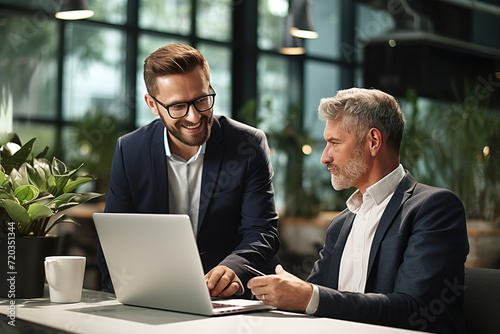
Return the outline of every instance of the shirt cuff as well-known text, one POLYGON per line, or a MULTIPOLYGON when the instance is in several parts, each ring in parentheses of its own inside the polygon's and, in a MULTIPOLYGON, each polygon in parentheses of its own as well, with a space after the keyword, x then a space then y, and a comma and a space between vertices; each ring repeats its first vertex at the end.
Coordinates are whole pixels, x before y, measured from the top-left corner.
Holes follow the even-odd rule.
POLYGON ((313 292, 310 300, 306 308, 305 313, 310 315, 314 314, 317 310, 319 305, 319 288, 315 285, 313 283, 313 292))

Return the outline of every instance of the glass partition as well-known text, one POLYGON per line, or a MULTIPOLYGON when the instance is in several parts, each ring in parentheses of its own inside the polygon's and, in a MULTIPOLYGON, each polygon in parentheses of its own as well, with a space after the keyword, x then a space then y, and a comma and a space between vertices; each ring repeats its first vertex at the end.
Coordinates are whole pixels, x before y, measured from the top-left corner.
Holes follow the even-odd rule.
POLYGON ((54 118, 57 112, 56 106, 57 90, 57 55, 58 47, 57 40, 52 37, 59 34, 59 29, 55 22, 46 21, 42 24, 33 16, 13 16, 0 14, 0 35, 3 36, 0 49, 0 109, 5 112, 8 110, 15 115, 28 118, 54 118))
POLYGON ((191 22, 191 1, 179 0, 160 1, 150 0, 139 0, 139 24, 140 28, 149 30, 186 35, 190 34, 191 22))
POLYGON ((196 31, 197 36, 202 38, 229 42, 232 38, 232 16, 233 2, 229 0, 197 0, 196 31))
POLYGON ((210 68, 210 80, 213 87, 217 94, 215 101, 214 112, 215 114, 224 115, 230 117, 232 116, 231 103, 232 105, 231 90, 231 68, 232 64, 231 59, 231 51, 227 48, 213 45, 205 43, 201 43, 198 47, 198 49, 208 61, 210 68))
POLYGON ((259 0, 258 5, 258 26, 257 30, 258 38, 258 48, 265 50, 276 50, 280 48, 284 41, 286 23, 286 19, 288 12, 288 0, 259 0))
POLYGON ((63 115, 66 120, 77 120, 90 111, 98 107, 104 109, 106 113, 124 114, 123 105, 126 101, 125 82, 125 36, 124 32, 116 29, 91 26, 78 23, 70 23, 66 29, 66 61, 64 65, 63 97, 63 115))
POLYGON ((89 20, 105 22, 115 24, 125 24, 127 20, 127 0, 108 0, 104 1, 100 0, 88 0, 89 8, 93 10, 94 14, 89 20))

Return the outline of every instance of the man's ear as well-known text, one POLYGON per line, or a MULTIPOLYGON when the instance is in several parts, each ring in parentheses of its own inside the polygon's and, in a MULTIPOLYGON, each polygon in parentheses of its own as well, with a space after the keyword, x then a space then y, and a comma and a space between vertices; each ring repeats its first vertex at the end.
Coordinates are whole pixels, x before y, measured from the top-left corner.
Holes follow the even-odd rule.
POLYGON ((380 150, 382 146, 383 140, 381 132, 376 128, 372 128, 368 131, 367 136, 367 138, 369 143, 369 147, 371 156, 376 156, 380 150))
POLYGON ((156 102, 149 94, 145 94, 144 97, 144 99, 148 107, 154 115, 158 116, 159 115, 158 106, 156 102))

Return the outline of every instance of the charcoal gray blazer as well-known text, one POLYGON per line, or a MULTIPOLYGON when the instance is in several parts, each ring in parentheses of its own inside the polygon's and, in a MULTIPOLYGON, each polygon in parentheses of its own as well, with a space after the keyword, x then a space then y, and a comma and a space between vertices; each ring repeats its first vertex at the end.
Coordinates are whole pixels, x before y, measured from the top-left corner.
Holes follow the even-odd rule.
MULTIPOLYGON (((197 243, 205 273, 218 265, 225 265, 234 270, 245 286, 251 275, 244 267, 245 263, 268 272, 273 272, 278 260, 276 256, 280 243, 277 230, 278 216, 275 207, 272 179, 273 174, 266 137, 262 131, 222 116, 215 115, 210 137, 207 142, 203 166, 197 243)), ((105 208, 105 212, 146 213, 169 213, 169 195, 167 166, 164 142, 164 125, 157 119, 150 123, 120 138, 116 145, 111 171, 110 185, 105 208)), ((103 290, 113 292, 113 288, 101 246, 97 239, 98 264, 102 274, 101 286, 103 290)))
POLYGON ((466 329, 462 307, 464 284, 464 263, 469 250, 466 227, 464 207, 458 197, 450 191, 418 183, 407 170, 405 176, 397 188, 382 216, 374 237, 370 252, 365 293, 338 292, 338 284, 340 261, 355 215, 346 209, 333 219, 328 228, 324 247, 307 281, 319 285, 320 300, 316 315, 361 322, 441 333, 464 333, 466 329))

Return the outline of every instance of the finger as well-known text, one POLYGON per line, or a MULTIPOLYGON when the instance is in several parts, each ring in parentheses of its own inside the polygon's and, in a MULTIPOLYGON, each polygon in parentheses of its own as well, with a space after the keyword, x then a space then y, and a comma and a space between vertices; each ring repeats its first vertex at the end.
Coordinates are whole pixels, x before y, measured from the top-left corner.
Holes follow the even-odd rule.
POLYGON ((219 267, 214 267, 205 277, 206 282, 209 290, 213 289, 217 284, 221 277, 225 272, 226 271, 219 267))
POLYGON ((286 276, 291 278, 295 278, 296 277, 292 274, 283 269, 284 268, 280 265, 277 265, 275 269, 276 275, 282 276, 286 276))
POLYGON ((226 287, 218 296, 219 297, 225 298, 229 297, 233 295, 238 291, 240 286, 238 282, 234 281, 226 287))
POLYGON ((271 292, 270 287, 268 284, 260 284, 256 285, 252 285, 250 289, 250 286, 249 288, 253 294, 257 297, 258 297, 265 294, 267 295, 268 294, 271 292))
POLYGON ((258 294, 260 295, 256 295, 256 298, 266 304, 272 305, 273 303, 271 295, 267 294, 258 294))
POLYGON ((268 285, 269 276, 265 276, 263 277, 255 277, 249 280, 247 284, 247 286, 249 289, 253 289, 257 287, 262 287, 268 285))
POLYGON ((226 272, 221 276, 220 276, 218 281, 216 282, 214 287, 211 290, 211 295, 212 297, 219 296, 220 293, 229 285, 233 282, 233 276, 226 272))

